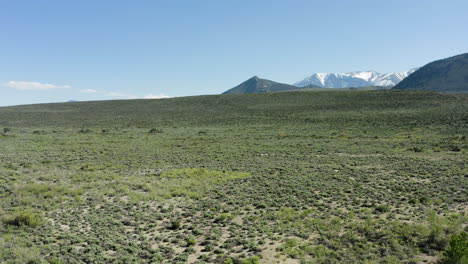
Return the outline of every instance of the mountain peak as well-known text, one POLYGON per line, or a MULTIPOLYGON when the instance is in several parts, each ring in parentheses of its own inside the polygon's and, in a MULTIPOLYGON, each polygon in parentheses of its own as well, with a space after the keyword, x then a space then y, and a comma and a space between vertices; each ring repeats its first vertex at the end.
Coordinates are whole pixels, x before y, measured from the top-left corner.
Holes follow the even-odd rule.
POLYGON ((303 87, 311 84, 316 85, 327 88, 338 88, 355 87, 378 86, 394 86, 410 74, 416 70, 413 69, 407 72, 395 73, 388 73, 382 74, 378 72, 372 70, 364 71, 356 71, 344 73, 315 73, 299 82, 295 83, 296 87, 297 86, 303 87))
POLYGON ((226 91, 222 94, 232 94, 255 93, 260 93, 277 92, 293 90, 301 89, 301 87, 297 87, 292 85, 281 83, 275 82, 270 80, 262 79, 257 76, 255 76, 233 88, 226 91))

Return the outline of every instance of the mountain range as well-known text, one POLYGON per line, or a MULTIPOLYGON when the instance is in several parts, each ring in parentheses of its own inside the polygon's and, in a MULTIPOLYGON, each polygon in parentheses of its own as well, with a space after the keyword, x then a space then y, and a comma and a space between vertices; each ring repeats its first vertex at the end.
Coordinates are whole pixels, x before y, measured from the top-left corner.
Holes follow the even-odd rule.
POLYGON ((259 93, 280 92, 296 90, 307 91, 313 91, 342 90, 376 90, 389 89, 389 87, 381 86, 364 86, 354 87, 336 88, 332 89, 319 86, 311 84, 301 87, 296 86, 282 83, 275 82, 270 80, 262 79, 256 76, 255 76, 242 83, 237 86, 226 91, 222 94, 246 94, 259 93))
POLYGON ((386 73, 382 74, 375 71, 359 71, 344 73, 316 73, 294 84, 295 86, 302 87, 312 84, 326 88, 339 88, 356 87, 377 86, 390 87, 397 84, 409 75, 417 70, 417 68, 404 72, 386 73))
POLYGON ((266 80, 255 76, 235 87, 223 93, 226 94, 253 93, 260 93, 277 92, 295 90, 333 90, 329 88, 349 90, 357 90, 400 89, 410 89, 429 90, 439 92, 457 92, 468 93, 468 53, 467 53, 432 62, 420 68, 417 68, 404 72, 387 73, 383 74, 373 71, 360 71, 345 73, 316 73, 293 85, 275 82, 270 80, 266 80))

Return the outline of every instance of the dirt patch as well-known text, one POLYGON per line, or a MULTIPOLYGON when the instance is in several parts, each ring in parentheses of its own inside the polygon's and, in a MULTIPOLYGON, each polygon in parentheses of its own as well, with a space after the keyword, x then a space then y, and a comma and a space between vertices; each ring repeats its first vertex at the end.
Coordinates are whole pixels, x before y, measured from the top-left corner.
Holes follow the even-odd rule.
POLYGON ((278 252, 277 249, 281 244, 281 242, 280 242, 268 240, 267 239, 266 244, 262 249, 262 250, 261 254, 262 258, 259 263, 270 264, 278 263, 289 264, 299 264, 300 262, 299 260, 288 258, 278 252))

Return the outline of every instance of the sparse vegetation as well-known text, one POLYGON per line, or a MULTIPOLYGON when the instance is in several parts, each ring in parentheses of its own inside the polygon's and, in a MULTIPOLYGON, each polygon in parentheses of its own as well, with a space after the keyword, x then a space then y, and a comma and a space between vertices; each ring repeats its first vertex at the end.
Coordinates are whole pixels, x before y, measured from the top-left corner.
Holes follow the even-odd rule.
POLYGON ((11 128, 0 140, 0 263, 280 263, 288 260, 303 263, 409 263, 427 262, 463 263, 466 252, 466 234, 468 191, 468 172, 466 168, 468 104, 468 96, 406 91, 349 91, 345 92, 290 92, 274 94, 209 96, 157 100, 97 102, 24 106, 0 108, 0 127, 11 128), (155 127, 162 133, 149 132, 155 127))

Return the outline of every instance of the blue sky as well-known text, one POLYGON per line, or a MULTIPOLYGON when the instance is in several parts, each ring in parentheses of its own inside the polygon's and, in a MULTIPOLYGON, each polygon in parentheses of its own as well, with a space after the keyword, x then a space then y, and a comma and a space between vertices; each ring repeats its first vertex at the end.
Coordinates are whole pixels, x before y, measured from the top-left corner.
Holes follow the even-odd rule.
POLYGON ((293 83, 315 72, 346 72, 360 70, 375 70, 381 72, 405 71, 434 60, 468 52, 468 1, 398 0, 393 1, 365 0, 358 1, 268 0, 176 0, 128 1, 82 0, 78 1, 58 0, 0 0, 0 106, 22 104, 76 100, 98 100, 212 94, 218 94, 255 75, 280 82, 293 83))

